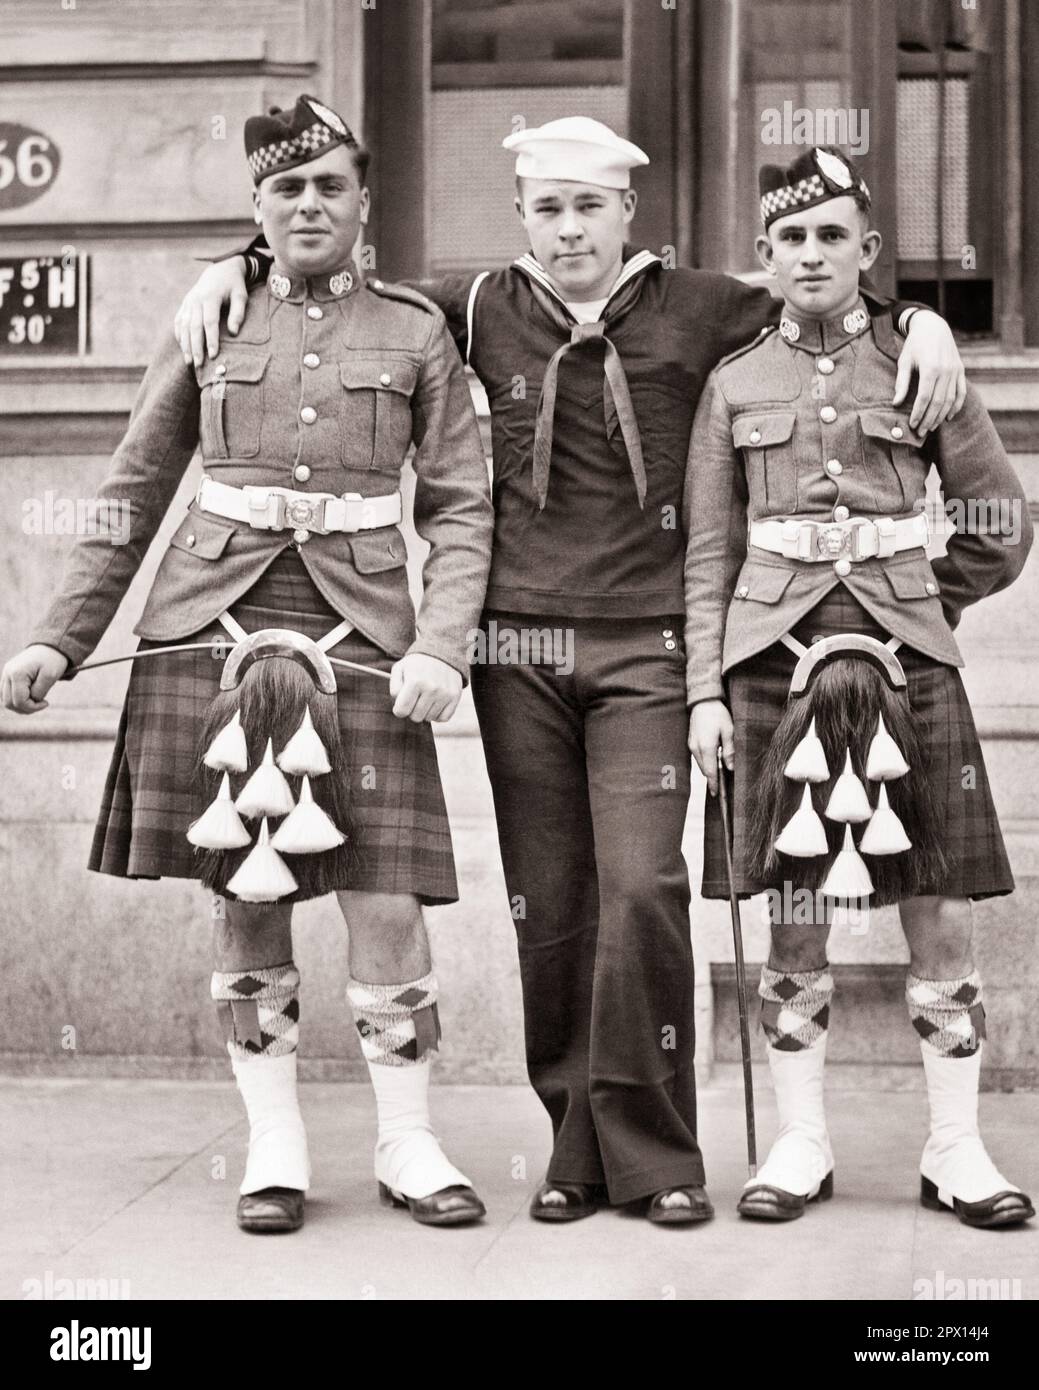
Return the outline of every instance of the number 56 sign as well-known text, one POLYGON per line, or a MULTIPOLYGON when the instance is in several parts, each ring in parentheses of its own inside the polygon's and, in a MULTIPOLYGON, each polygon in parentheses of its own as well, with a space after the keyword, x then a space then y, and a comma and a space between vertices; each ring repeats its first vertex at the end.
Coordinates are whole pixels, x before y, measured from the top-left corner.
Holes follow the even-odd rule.
POLYGON ((21 207, 42 195, 55 179, 60 166, 60 154, 53 142, 41 133, 19 124, 0 122, 0 211, 21 207))

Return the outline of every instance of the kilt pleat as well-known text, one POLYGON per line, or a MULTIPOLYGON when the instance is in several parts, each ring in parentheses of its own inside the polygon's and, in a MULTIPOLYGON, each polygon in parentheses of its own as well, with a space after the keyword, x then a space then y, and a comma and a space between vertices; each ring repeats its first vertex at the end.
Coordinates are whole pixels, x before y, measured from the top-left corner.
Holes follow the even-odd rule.
MULTIPOLYGON (((978 899, 1012 893, 1014 883, 970 705, 958 670, 903 646, 896 652, 906 674, 909 705, 921 724, 927 776, 936 809, 947 868, 941 879, 920 889, 927 894, 978 899)), ((796 658, 786 647, 776 644, 729 671, 726 681, 727 699, 734 723, 735 767, 732 784, 733 868, 736 890, 742 897, 768 890, 800 889, 804 862, 783 855, 772 876, 756 876, 752 869, 755 848, 750 841, 751 809, 758 791, 761 766, 784 711, 796 658)), ((794 629, 794 636, 807 646, 816 637, 851 631, 885 640, 889 637, 842 585, 824 598, 794 629)), ((705 807, 703 897, 722 898, 729 894, 719 802, 707 795, 705 807)), ((884 906, 887 900, 878 893, 870 899, 871 907, 884 906)))
MULTIPOLYGON (((88 861, 90 870, 127 878, 200 878, 199 855, 186 838, 186 829, 206 808, 194 775, 198 737, 207 708, 217 691, 224 660, 205 651, 180 653, 133 663, 88 861)), ((339 725, 347 762, 353 835, 336 866, 336 889, 413 894, 429 905, 458 900, 451 838, 431 725, 393 717, 386 682, 336 666, 339 725)), ((230 611, 248 633, 266 627, 288 627, 317 640, 341 620, 313 583, 296 551, 288 547, 230 611)), ((330 650, 330 655, 389 670, 395 660, 355 631, 330 650)), ((214 623, 183 641, 228 640, 224 627, 214 623)), ((167 644, 140 640, 138 651, 167 644)), ((246 778, 232 774, 232 795, 246 778)), ((298 892, 278 900, 287 904, 302 899, 298 892)), ((255 835, 257 822, 246 822, 255 835)))

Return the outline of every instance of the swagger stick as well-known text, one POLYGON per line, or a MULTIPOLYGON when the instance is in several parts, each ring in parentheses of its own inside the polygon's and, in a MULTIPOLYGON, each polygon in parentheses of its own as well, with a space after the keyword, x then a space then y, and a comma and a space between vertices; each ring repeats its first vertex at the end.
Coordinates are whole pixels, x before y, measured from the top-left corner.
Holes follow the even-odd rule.
POLYGON ((749 1177, 754 1178, 757 1172, 756 1139, 749 1023, 746 982, 739 903, 734 885, 731 820, 725 769, 722 750, 718 747, 719 799, 722 819, 734 947, 740 1027, 746 1122, 749 1177))
MULTIPOLYGON (((198 650, 217 650, 226 651, 229 645, 225 640, 213 643, 207 642, 175 645, 147 650, 105 660, 88 662, 68 669, 62 679, 67 679, 87 669, 94 669, 126 661, 137 660, 176 652, 198 650)), ((391 674, 372 667, 340 658, 327 657, 330 663, 368 674, 379 676, 390 681, 391 674)))

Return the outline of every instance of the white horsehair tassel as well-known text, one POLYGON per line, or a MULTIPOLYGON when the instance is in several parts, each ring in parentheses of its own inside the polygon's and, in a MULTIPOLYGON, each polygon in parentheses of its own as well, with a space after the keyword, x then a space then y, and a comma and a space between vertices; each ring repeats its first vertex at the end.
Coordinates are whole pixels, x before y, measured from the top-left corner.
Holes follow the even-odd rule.
POLYGON ((816 733, 815 719, 813 718, 806 734, 794 749, 784 768, 784 775, 790 780, 813 783, 827 781, 830 773, 822 744, 816 733))
POLYGON ((285 777, 274 761, 272 741, 269 737, 261 765, 256 769, 239 794, 235 804, 241 814, 250 818, 287 815, 293 808, 294 804, 291 789, 285 777))
POLYGON ((901 853, 911 848, 912 844, 899 817, 890 807, 885 785, 881 784, 877 807, 860 840, 860 849, 862 853, 873 855, 883 855, 901 853))
POLYGON ((824 895, 840 898, 858 899, 868 896, 873 892, 873 884, 867 866, 855 848, 850 823, 846 826, 844 842, 829 871, 821 890, 824 895))
POLYGON ((227 884, 227 889, 244 902, 272 902, 294 891, 299 884, 279 853, 270 845, 267 821, 264 817, 256 845, 227 884))
POLYGON ((775 848, 780 852, 794 857, 807 858, 827 853, 828 843, 824 825, 813 806, 810 785, 805 784, 800 806, 788 822, 775 841, 775 848))
POLYGON ((825 815, 831 820, 849 823, 861 823, 870 819, 872 811, 865 788, 853 769, 850 748, 847 751, 844 769, 836 781, 825 810, 825 815))
POLYGON ((881 714, 878 720, 878 729, 871 742, 867 757, 866 775, 869 780, 882 781, 897 779, 909 773, 909 766, 897 744, 887 730, 881 714))
POLYGON ((304 775, 298 804, 277 829, 270 842, 279 852, 301 854, 319 852, 335 848, 344 843, 345 837, 320 805, 314 801, 308 776, 304 775))
POLYGON ((233 803, 230 793, 229 774, 224 772, 218 795, 200 817, 190 825, 186 833, 188 841, 199 848, 222 850, 241 848, 251 843, 251 835, 243 823, 233 803))
POLYGON ((236 710, 232 719, 215 736, 203 758, 203 762, 213 770, 242 772, 246 771, 248 766, 246 739, 241 723, 240 712, 236 710))
POLYGON ((328 774, 331 770, 331 766, 324 746, 313 725, 309 707, 307 705, 300 725, 276 759, 278 765, 285 773, 317 775, 328 774))

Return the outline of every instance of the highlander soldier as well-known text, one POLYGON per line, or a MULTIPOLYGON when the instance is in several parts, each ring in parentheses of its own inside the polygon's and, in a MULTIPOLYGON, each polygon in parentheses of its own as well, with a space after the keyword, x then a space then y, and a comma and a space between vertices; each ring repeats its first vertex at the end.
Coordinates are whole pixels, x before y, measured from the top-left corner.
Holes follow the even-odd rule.
MULTIPOLYGON (((823 1107, 823 1072, 833 983, 826 956, 826 929, 833 907, 897 903, 911 956, 905 1001, 920 1042, 930 1107, 930 1130, 921 1161, 922 1203, 984 1228, 1018 1223, 1034 1215, 1030 1199, 997 1171, 978 1134, 977 1105, 984 1018, 981 981, 973 962, 970 900, 1010 893, 1013 883, 969 705, 957 668, 963 664, 953 631, 965 606, 1012 583, 1025 562, 1033 535, 1024 496, 991 421, 972 387, 962 413, 928 437, 890 400, 900 348, 888 312, 870 316, 859 292, 859 276, 875 262, 882 240, 871 227, 867 186, 838 149, 809 150, 790 167, 762 169, 760 254, 786 301, 778 328, 715 368, 701 400, 690 445, 687 486, 686 626, 692 750, 715 790, 718 746, 734 774, 734 889, 742 895, 771 890, 771 953, 761 977, 762 1021, 780 1118, 779 1136, 738 1203, 743 1216, 788 1221, 833 1192, 834 1164, 823 1107), (933 463, 955 528, 945 556, 930 563, 924 481, 933 463), (986 500, 1020 525, 1001 535, 998 522, 965 523, 975 505, 986 500), (790 907, 806 889, 820 909, 808 925, 790 907)), ((729 894, 717 802, 708 800, 703 891, 709 898, 729 894)))
POLYGON ((257 214, 274 255, 268 276, 250 292, 238 336, 223 353, 192 371, 169 341, 151 364, 101 496, 128 501, 134 519, 129 544, 109 547, 99 535, 79 540, 59 593, 3 676, 3 703, 24 714, 44 709, 51 684, 87 657, 109 625, 198 447, 205 476, 164 555, 137 628, 141 653, 178 640, 235 639, 240 690, 226 690, 214 652, 182 651, 134 664, 88 867, 130 878, 199 877, 228 895, 225 921, 218 923, 212 994, 228 1032, 227 1044, 251 1128, 237 1221, 249 1231, 290 1231, 300 1226, 311 1167, 295 1090, 299 975, 292 961, 291 904, 335 889, 350 928, 348 992, 377 1099, 379 1130, 374 1162, 381 1196, 429 1225, 473 1221, 485 1211, 470 1183, 444 1156, 430 1125, 427 1098, 431 1054, 438 1047, 437 988, 420 906, 457 900, 451 843, 430 722, 451 717, 467 675, 466 636, 480 616, 493 529, 486 466, 462 367, 440 310, 415 291, 362 279, 350 256, 368 209, 367 156, 336 112, 305 95, 293 107, 247 120, 245 140, 257 214), (267 699, 256 670, 283 684, 298 679, 300 651, 330 678, 330 689, 301 705, 293 753, 251 718, 267 699), (417 624, 406 581, 399 471, 415 441, 415 528, 430 545, 417 624), (237 712, 206 752, 208 790, 195 779, 199 725, 229 700, 237 712), (242 819, 291 810, 277 830, 243 831, 242 819), (352 823, 345 845, 341 818, 348 800, 352 823), (350 662, 376 668, 375 677, 348 669, 350 662), (333 671, 320 652, 348 664, 333 671), (222 775, 222 793, 202 815, 222 775))
MULTIPOLYGON (((629 171, 649 161, 641 150, 595 120, 571 116, 511 135, 502 143, 516 155, 517 208, 532 248, 506 269, 421 283, 445 312, 461 354, 488 391, 494 451, 495 539, 484 626, 508 631, 559 627, 573 634, 574 668, 513 664, 473 666, 473 690, 494 801, 507 889, 516 920, 529 1076, 551 1119, 554 1139, 547 1178, 534 1195, 530 1214, 541 1221, 569 1221, 590 1215, 603 1203, 637 1203, 654 1223, 694 1223, 712 1217, 696 1130, 693 985, 688 874, 681 847, 689 790, 688 717, 684 679, 681 497, 690 426, 706 375, 722 356, 754 337, 774 313, 770 294, 709 271, 666 269, 659 255, 624 244, 637 205, 629 171)), ((933 425, 954 403, 960 369, 948 330, 934 315, 918 314, 903 359, 903 395, 914 363, 923 383, 913 416, 933 425)), ((203 323, 211 350, 217 345, 221 300, 232 297, 231 328, 245 290, 238 258, 210 269, 178 315, 184 351, 201 362, 203 323)), ((265 273, 267 249, 255 242, 247 254, 251 273, 265 273)))

